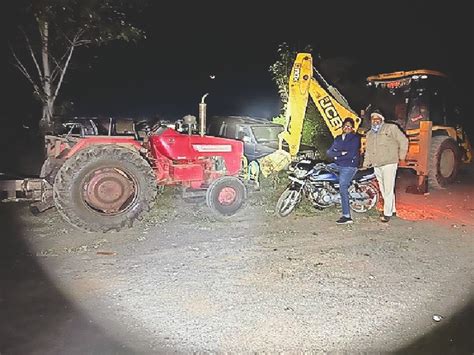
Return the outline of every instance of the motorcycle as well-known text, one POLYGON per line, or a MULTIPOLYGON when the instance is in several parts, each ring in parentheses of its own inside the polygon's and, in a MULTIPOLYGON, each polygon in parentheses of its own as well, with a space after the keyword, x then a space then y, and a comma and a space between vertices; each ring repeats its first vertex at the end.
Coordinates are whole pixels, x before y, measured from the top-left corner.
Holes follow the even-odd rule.
MULTIPOLYGON (((328 164, 311 160, 302 160, 291 165, 289 169, 289 175, 290 183, 280 196, 276 205, 276 212, 281 217, 285 217, 292 213, 301 201, 303 196, 309 199, 316 209, 324 209, 341 203, 339 189, 338 168, 333 164, 328 164)), ((358 170, 349 187, 350 208, 355 212, 360 213, 366 212, 373 208, 377 203, 379 196, 378 189, 376 185, 376 178, 372 168, 364 170, 358 170)))

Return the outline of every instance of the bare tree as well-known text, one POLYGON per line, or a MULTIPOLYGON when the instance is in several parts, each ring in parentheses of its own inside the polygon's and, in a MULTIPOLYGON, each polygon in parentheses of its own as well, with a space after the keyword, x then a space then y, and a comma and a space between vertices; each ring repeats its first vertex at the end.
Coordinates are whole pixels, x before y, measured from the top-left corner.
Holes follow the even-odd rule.
MULTIPOLYGON (((79 47, 93 45, 99 46, 114 40, 130 41, 145 37, 143 31, 137 28, 128 22, 126 12, 132 9, 125 0, 36 0, 24 8, 29 20, 25 21, 25 25, 20 28, 23 40, 20 49, 11 47, 15 65, 31 84, 35 95, 40 101, 42 105, 42 115, 40 123, 42 127, 51 127, 55 111, 55 103, 64 82, 65 76, 70 66, 73 55, 79 47)), ((144 6, 144 2, 135 0, 134 6, 144 6)))

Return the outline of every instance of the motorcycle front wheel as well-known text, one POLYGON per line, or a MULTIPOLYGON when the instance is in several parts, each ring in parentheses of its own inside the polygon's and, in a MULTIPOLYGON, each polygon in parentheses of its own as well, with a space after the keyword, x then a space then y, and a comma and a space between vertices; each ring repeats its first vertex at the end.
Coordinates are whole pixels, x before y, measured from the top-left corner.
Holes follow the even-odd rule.
POLYGON ((295 208, 301 200, 301 191, 289 188, 287 188, 280 196, 276 205, 276 213, 281 217, 285 217, 289 215, 295 208))
POLYGON ((362 184, 354 185, 354 184, 349 187, 350 203, 350 208, 357 213, 361 213, 366 212, 373 208, 376 204, 378 200, 379 196, 377 188, 372 184, 362 184))

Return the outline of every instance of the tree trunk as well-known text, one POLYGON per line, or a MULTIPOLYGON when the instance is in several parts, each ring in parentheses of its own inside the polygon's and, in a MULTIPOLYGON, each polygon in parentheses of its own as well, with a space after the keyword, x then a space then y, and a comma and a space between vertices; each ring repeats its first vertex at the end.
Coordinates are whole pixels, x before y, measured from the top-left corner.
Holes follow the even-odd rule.
POLYGON ((39 25, 40 26, 41 42, 41 48, 43 71, 43 91, 45 96, 42 101, 43 107, 42 117, 43 125, 50 126, 52 125, 54 109, 54 97, 52 92, 51 77, 51 72, 49 58, 49 23, 46 21, 41 21, 39 25))
POLYGON ((47 102, 43 102, 42 105, 42 117, 39 124, 40 128, 41 131, 43 135, 48 134, 54 134, 54 123, 53 118, 54 108, 52 100, 48 100, 47 102))

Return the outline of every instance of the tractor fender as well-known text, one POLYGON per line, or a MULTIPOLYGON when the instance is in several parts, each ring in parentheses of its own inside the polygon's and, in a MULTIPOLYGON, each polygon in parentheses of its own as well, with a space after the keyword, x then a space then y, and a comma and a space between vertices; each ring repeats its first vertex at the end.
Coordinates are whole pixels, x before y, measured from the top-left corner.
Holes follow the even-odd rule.
POLYGON ((102 145, 100 146, 109 145, 113 145, 118 146, 132 150, 138 153, 143 149, 143 147, 140 142, 136 141, 133 137, 89 137, 80 140, 65 154, 64 158, 67 159, 74 155, 78 152, 88 147, 102 145))
POLYGON ((40 173, 40 177, 45 179, 47 181, 52 185, 57 173, 64 163, 67 160, 81 151, 87 148, 94 146, 101 146, 114 145, 114 146, 126 148, 138 154, 140 153, 141 145, 137 144, 139 142, 131 142, 127 138, 126 142, 116 140, 114 141, 112 140, 104 142, 103 140, 92 142, 88 139, 81 139, 73 146, 71 148, 65 149, 57 156, 50 156, 43 162, 40 173))

